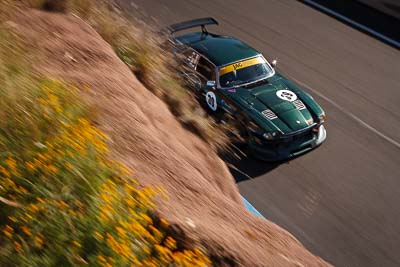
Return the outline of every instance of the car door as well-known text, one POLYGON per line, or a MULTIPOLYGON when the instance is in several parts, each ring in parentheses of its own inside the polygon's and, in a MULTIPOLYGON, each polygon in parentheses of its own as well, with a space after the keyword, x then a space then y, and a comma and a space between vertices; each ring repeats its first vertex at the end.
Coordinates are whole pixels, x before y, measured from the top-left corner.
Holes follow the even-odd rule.
POLYGON ((208 59, 198 53, 195 50, 189 49, 183 53, 183 73, 188 86, 195 89, 201 102, 205 103, 207 108, 213 112, 219 114, 224 111, 220 108, 223 103, 219 94, 218 90, 216 90, 216 85, 212 86, 206 82, 215 81, 216 79, 216 69, 215 65, 211 63, 208 59))
POLYGON ((209 110, 216 112, 218 108, 220 102, 220 98, 218 96, 218 92, 216 89, 215 78, 216 80, 216 69, 215 65, 210 62, 209 60, 202 56, 201 55, 196 66, 196 71, 200 79, 201 85, 200 89, 201 89, 205 101, 209 110), (209 82, 214 82, 214 84, 209 84, 209 82))

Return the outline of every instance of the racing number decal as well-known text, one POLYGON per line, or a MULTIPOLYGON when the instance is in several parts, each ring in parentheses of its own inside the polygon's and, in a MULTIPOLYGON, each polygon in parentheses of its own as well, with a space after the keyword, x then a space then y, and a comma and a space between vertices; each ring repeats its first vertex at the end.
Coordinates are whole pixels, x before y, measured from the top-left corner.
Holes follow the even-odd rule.
POLYGON ((278 90, 276 93, 277 97, 283 100, 285 100, 291 102, 295 101, 297 99, 297 95, 293 92, 289 90, 278 90))
POLYGON ((206 93, 206 101, 208 106, 212 111, 216 111, 217 109, 217 104, 216 95, 214 94, 215 93, 210 91, 206 93))

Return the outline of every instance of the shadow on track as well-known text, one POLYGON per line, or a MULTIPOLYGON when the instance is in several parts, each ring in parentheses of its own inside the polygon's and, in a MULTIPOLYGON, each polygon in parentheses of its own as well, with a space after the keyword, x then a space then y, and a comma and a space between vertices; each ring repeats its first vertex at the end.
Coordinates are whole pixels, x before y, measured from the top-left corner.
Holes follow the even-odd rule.
POLYGON ((267 173, 276 168, 280 165, 288 162, 289 161, 268 162, 257 159, 253 156, 248 153, 245 145, 234 146, 233 150, 220 153, 221 159, 225 161, 231 173, 235 179, 236 183, 240 183, 240 182, 255 178, 262 175, 267 173))

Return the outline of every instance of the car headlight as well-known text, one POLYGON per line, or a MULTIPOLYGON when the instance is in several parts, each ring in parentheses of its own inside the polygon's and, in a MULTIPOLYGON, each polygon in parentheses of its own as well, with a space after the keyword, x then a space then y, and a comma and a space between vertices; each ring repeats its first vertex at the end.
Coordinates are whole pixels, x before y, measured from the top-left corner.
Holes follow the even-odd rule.
POLYGON ((281 133, 278 131, 267 132, 259 126, 253 122, 250 122, 247 126, 251 133, 253 134, 259 138, 267 140, 272 140, 276 138, 281 133))
POLYGON ((322 113, 318 118, 320 123, 322 123, 326 121, 326 117, 325 113, 322 113))
POLYGON ((271 132, 265 133, 262 135, 264 139, 268 140, 272 140, 276 138, 279 134, 279 132, 273 131, 275 132, 271 132))

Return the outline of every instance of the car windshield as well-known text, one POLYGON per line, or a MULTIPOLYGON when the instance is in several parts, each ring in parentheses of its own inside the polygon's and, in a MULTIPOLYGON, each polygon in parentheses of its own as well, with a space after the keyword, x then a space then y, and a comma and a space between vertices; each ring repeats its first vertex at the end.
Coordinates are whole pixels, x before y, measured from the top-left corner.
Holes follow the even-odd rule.
POLYGON ((225 66, 219 69, 219 82, 221 87, 227 87, 236 86, 253 82, 261 79, 265 77, 269 77, 273 72, 272 68, 271 68, 263 57, 259 56, 254 58, 248 59, 225 66))

